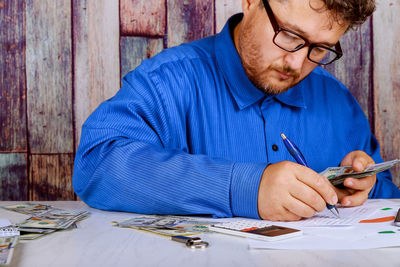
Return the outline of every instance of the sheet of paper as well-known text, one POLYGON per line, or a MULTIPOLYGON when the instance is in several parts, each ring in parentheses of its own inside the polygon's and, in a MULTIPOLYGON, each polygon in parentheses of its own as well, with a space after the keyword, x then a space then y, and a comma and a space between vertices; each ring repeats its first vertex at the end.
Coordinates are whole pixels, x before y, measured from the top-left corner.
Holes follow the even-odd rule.
POLYGON ((330 210, 326 209, 322 212, 316 214, 311 218, 303 219, 299 221, 293 222, 287 222, 279 223, 279 225, 293 227, 293 228, 300 227, 325 227, 323 226, 332 227, 336 227, 351 226, 357 223, 363 219, 368 218, 374 214, 379 208, 379 207, 374 204, 370 204, 366 203, 366 204, 362 206, 346 208, 344 207, 338 207, 340 218, 337 218, 330 210))
MULTIPOLYGON (((297 227, 302 229, 305 234, 301 237, 279 241, 271 242, 266 242, 248 239, 249 247, 253 249, 277 249, 300 250, 333 250, 366 249, 388 247, 396 247, 400 246, 400 227, 394 225, 393 220, 385 222, 377 223, 357 223, 349 227, 337 227, 333 226, 321 227, 297 227)), ((400 207, 400 202, 384 200, 380 201, 373 200, 365 202, 367 203, 363 206, 377 209, 373 214, 366 214, 358 216, 358 220, 363 219, 385 218, 396 215, 397 211, 400 207)))
POLYGON ((0 228, 9 226, 10 224, 11 226, 11 223, 8 219, 4 218, 0 218, 0 228))

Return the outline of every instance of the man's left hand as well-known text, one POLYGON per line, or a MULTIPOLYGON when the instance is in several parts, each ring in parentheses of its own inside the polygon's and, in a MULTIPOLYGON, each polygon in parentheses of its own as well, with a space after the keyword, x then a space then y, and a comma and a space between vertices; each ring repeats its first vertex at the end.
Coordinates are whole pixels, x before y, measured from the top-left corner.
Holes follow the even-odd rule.
MULTIPOLYGON (((338 196, 341 205, 346 206, 357 206, 361 205, 368 199, 368 195, 374 185, 376 181, 376 174, 369 176, 357 179, 349 177, 344 180, 345 189, 334 188, 338 196)), ((366 167, 375 163, 373 159, 369 155, 362 151, 353 151, 346 155, 341 162, 340 166, 352 166, 353 170, 357 172, 363 171, 366 167)))

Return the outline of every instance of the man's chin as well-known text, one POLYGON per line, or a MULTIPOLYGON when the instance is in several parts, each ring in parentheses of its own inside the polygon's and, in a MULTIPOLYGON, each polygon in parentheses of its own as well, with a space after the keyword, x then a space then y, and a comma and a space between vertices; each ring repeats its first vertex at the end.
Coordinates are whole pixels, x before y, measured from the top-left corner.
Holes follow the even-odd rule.
POLYGON ((260 86, 257 88, 268 94, 278 95, 287 91, 295 85, 294 83, 290 82, 281 82, 277 83, 266 83, 262 86, 260 86))

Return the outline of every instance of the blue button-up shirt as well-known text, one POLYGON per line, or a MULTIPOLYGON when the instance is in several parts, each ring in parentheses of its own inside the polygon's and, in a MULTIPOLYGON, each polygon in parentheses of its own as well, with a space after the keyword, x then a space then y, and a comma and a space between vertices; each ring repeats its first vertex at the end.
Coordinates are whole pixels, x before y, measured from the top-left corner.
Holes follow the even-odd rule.
MULTIPOLYGON (((85 123, 82 130, 81 142, 75 160, 73 183, 77 195, 89 205, 95 208, 153 214, 208 214, 218 217, 242 216, 258 218, 257 202, 259 185, 262 174, 268 164, 293 159, 284 147, 279 134, 283 132, 301 149, 311 169, 319 172, 330 166, 338 166, 345 155, 354 150, 364 150, 377 162, 382 162, 379 152, 379 145, 371 133, 368 122, 359 105, 344 86, 326 71, 318 67, 303 81, 286 92, 278 95, 267 95, 255 87, 246 76, 232 39, 231 31, 241 19, 241 14, 231 18, 221 33, 211 37, 165 50, 153 58, 145 61, 137 68, 124 77, 122 87, 114 97, 101 104, 85 123)), ((387 170, 379 175, 370 197, 400 197, 400 192, 392 182, 390 174, 387 170)))

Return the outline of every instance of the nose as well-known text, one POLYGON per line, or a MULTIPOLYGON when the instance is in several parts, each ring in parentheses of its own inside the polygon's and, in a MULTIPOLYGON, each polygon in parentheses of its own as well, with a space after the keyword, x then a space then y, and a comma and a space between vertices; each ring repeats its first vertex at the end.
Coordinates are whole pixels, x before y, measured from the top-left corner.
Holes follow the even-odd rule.
POLYGON ((284 58, 284 59, 288 65, 289 66, 294 70, 300 70, 303 65, 305 60, 307 60, 308 47, 303 47, 303 48, 295 52, 290 53, 289 51, 284 58))

